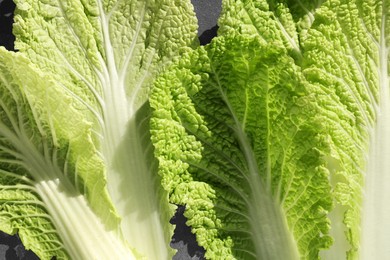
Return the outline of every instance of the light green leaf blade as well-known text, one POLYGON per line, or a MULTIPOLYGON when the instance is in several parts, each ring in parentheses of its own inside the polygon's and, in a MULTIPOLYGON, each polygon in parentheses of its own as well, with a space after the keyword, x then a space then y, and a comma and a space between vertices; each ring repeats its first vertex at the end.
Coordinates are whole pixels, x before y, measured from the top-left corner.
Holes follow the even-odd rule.
POLYGON ((329 225, 326 215, 331 209, 332 201, 325 160, 321 160, 321 153, 325 153, 328 148, 321 134, 316 131, 322 126, 315 118, 316 110, 314 97, 307 92, 308 85, 293 61, 282 48, 268 47, 260 43, 256 37, 249 38, 241 36, 229 37, 225 36, 214 40, 212 44, 188 55, 178 64, 157 79, 150 103, 154 109, 152 120, 152 136, 165 188, 170 192, 172 202, 187 205, 185 213, 200 245, 206 248, 206 257, 213 259, 278 259, 317 258, 320 249, 330 246, 329 225))
POLYGON ((387 179, 389 140, 387 136, 390 131, 389 124, 389 54, 389 2, 385 0, 381 1, 224 1, 225 15, 220 19, 221 35, 232 33, 259 35, 260 41, 283 46, 288 50, 294 50, 294 45, 287 42, 299 47, 299 56, 294 52, 289 52, 313 87, 309 91, 316 96, 319 112, 317 116, 323 123, 324 134, 330 147, 329 153, 322 155, 327 160, 335 207, 329 215, 332 224, 331 235, 335 240, 329 251, 323 251, 322 256, 326 259, 333 259, 347 256, 352 259, 360 254, 363 259, 382 258, 386 255, 384 242, 390 237, 389 228, 383 228, 388 218, 386 204, 380 201, 388 201, 389 195, 385 183, 390 183, 387 179), (259 23, 260 18, 267 22, 259 23))
MULTIPOLYGON (((46 90, 41 94, 55 94, 55 89, 49 88, 55 84, 50 79, 39 73, 27 58, 20 54, 9 52, 1 47, 0 52, 1 67, 0 84, 1 89, 0 108, 0 168, 1 172, 0 199, 2 209, 0 229, 10 233, 18 232, 26 247, 32 249, 42 259, 51 259, 54 255, 64 260, 68 256, 72 258, 105 257, 133 258, 133 254, 119 235, 118 231, 119 219, 108 196, 104 175, 104 167, 90 139, 90 125, 79 121, 77 128, 61 129, 66 132, 56 143, 51 133, 51 126, 41 119, 42 114, 31 93, 40 90, 46 90), (87 178, 82 179, 77 172, 88 173, 87 178), (28 84, 23 84, 20 75, 29 79, 28 84), (80 141, 76 138, 84 138, 84 146, 80 148, 80 141), (85 181, 94 187, 87 190, 85 181), (89 206, 87 202, 89 196, 93 197, 89 206), (101 204, 93 202, 97 199, 101 204)), ((73 112, 61 119, 78 121, 81 115, 67 99, 58 99, 56 103, 46 104, 53 116, 59 110, 53 107, 63 102, 68 104, 68 111, 73 112)), ((62 97, 53 95, 54 100, 62 97)), ((54 116, 53 124, 57 124, 54 116)))
POLYGON ((218 23, 220 27, 219 32, 218 30, 219 35, 239 34, 251 36, 257 35, 262 43, 273 44, 279 46, 283 46, 288 50, 294 53, 295 58, 301 58, 301 48, 299 40, 299 27, 294 19, 293 15, 290 11, 287 4, 282 1, 269 1, 263 0, 259 1, 247 0, 240 1, 234 0, 224 0, 222 3, 222 11, 218 23))
POLYGON ((385 249, 390 237, 390 229, 386 227, 388 215, 386 207, 390 195, 388 191, 388 154, 390 126, 389 109, 390 100, 389 91, 389 61, 390 35, 389 1, 383 1, 330 1, 325 3, 317 11, 314 22, 303 45, 305 50, 302 68, 306 78, 317 85, 315 92, 323 109, 319 115, 328 127, 332 149, 330 157, 335 177, 332 182, 336 204, 335 212, 330 215, 335 243, 329 252, 324 252, 324 257, 331 259, 347 250, 349 260, 359 257, 363 259, 381 259, 388 255, 385 249), (344 227, 340 227, 339 223, 344 223, 344 227))
POLYGON ((67 259, 68 255, 64 249, 64 245, 59 237, 57 232, 53 225, 50 217, 45 209, 45 207, 32 186, 28 178, 12 172, 1 170, 0 191, 0 226, 1 230, 9 234, 15 234, 17 231, 25 247, 32 250, 42 259, 50 259, 55 255, 59 259, 67 259))
MULTIPOLYGON (((170 0, 158 1, 30 1, 16 1, 17 7, 14 30, 16 37, 16 48, 28 56, 41 72, 53 82, 58 100, 66 99, 73 103, 80 114, 81 120, 89 125, 91 133, 88 137, 92 142, 104 164, 108 190, 114 205, 122 219, 120 230, 126 240, 142 254, 150 259, 169 258, 172 253, 169 243, 173 230, 168 220, 173 214, 174 207, 168 204, 167 195, 159 187, 159 180, 156 173, 151 144, 148 138, 148 123, 149 111, 147 101, 152 82, 157 73, 179 57, 181 53, 192 47, 197 46, 196 21, 191 2, 170 0)), ((59 106, 58 113, 53 114, 47 103, 56 104, 38 90, 31 94, 35 106, 42 110, 43 119, 50 124, 55 143, 60 141, 69 129, 78 127, 74 120, 65 120, 64 115, 71 115, 66 106, 59 106)), ((88 172, 77 171, 86 188, 87 194, 94 189, 93 183, 88 181, 88 172)), ((75 146, 81 148, 74 154, 83 153, 84 136, 75 141, 75 146)), ((103 207, 92 195, 88 197, 92 207, 103 207)))
MULTIPOLYGON (((13 147, 19 141, 17 133, 30 138, 34 141, 33 135, 39 132, 37 126, 30 122, 33 118, 29 106, 9 73, 6 72, 7 64, 1 64, 0 85, 0 197, 0 229, 5 232, 11 234, 18 232, 26 248, 32 249, 38 255, 43 259, 49 259, 55 255, 60 259, 66 258, 67 254, 54 226, 51 217, 47 214, 46 207, 40 199, 37 191, 33 185, 32 177, 28 175, 26 168, 26 163, 23 159, 24 155, 13 147), (25 124, 31 127, 25 128, 20 128, 21 124, 25 124)), ((0 50, 3 55, 4 50, 3 48, 0 50)), ((23 147, 26 151, 29 147, 23 147)))
POLYGON ((299 65, 302 58, 303 48, 302 44, 306 38, 309 30, 315 19, 315 15, 318 8, 322 6, 323 0, 310 1, 302 0, 295 1, 285 0, 262 0, 258 1, 250 0, 222 0, 222 12, 218 23, 220 27, 218 35, 241 34, 251 36, 257 35, 260 41, 272 45, 284 46, 299 65))

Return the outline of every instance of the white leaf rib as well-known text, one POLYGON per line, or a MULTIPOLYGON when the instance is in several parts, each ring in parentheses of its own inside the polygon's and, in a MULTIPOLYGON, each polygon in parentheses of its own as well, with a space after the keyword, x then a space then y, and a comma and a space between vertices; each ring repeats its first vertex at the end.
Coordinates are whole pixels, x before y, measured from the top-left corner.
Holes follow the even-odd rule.
MULTIPOLYGON (((226 94, 223 89, 219 75, 213 66, 211 69, 215 77, 217 84, 217 89, 235 123, 235 134, 246 161, 248 168, 248 174, 244 174, 248 176, 249 198, 249 204, 248 204, 250 220, 249 223, 252 229, 253 233, 252 237, 256 252, 256 258, 267 259, 271 257, 277 257, 281 259, 298 259, 299 253, 291 232, 288 228, 283 215, 279 203, 272 196, 269 182, 265 183, 261 178, 254 153, 240 122, 226 94), (272 242, 268 237, 273 236, 272 242), (257 206, 257 204, 262 206, 257 206)), ((267 176, 271 176, 270 165, 267 165, 267 176)), ((267 162, 270 163, 269 152, 267 162)))
POLYGON ((298 44, 289 34, 280 21, 276 16, 274 16, 274 20, 275 20, 277 25, 281 31, 284 37, 290 44, 293 50, 294 50, 298 53, 301 54, 301 50, 298 44))
POLYGON ((389 48, 386 38, 390 28, 386 28, 386 22, 388 18, 385 13, 387 6, 383 0, 380 34, 380 39, 378 55, 379 63, 378 73, 379 77, 379 106, 377 110, 377 116, 376 125, 373 126, 371 133, 369 157, 365 179, 362 217, 361 234, 362 240, 360 246, 360 254, 362 259, 385 259, 390 253, 390 248, 386 245, 390 239, 390 229, 387 228, 390 221, 390 213, 389 209, 390 191, 389 187, 390 179, 389 172, 390 166, 390 162, 389 158, 390 154, 390 95, 389 62, 389 48))

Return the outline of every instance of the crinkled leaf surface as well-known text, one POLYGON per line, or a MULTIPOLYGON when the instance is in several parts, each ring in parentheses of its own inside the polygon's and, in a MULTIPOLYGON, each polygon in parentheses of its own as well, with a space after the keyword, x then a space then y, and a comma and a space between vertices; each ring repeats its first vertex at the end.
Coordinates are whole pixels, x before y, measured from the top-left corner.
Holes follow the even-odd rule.
POLYGON ((390 230, 386 227, 389 211, 386 206, 389 196, 388 187, 390 115, 389 72, 390 25, 388 1, 277 1, 225 0, 219 24, 219 37, 212 45, 191 54, 158 79, 152 99, 152 106, 155 112, 152 120, 153 136, 164 184, 171 193, 171 200, 193 206, 188 208, 186 214, 197 235, 198 242, 206 248, 206 255, 211 258, 270 259, 342 259, 346 258, 385 259, 390 230))
POLYGON ((234 257, 246 259, 298 258, 298 251, 312 257, 318 254, 318 249, 328 246, 330 239, 326 234, 330 226, 325 216, 332 203, 325 162, 319 155, 326 147, 322 136, 317 133, 320 123, 306 120, 315 115, 314 96, 307 95, 306 83, 292 59, 281 49, 269 48, 259 43, 257 38, 233 37, 220 37, 209 46, 187 56, 187 59, 158 79, 152 97, 152 106, 155 110, 152 122, 152 131, 164 184, 171 192, 171 202, 187 205, 186 216, 198 237, 198 242, 206 248, 206 256, 212 259, 229 259, 234 257))
MULTIPOLYGON (((21 55, 0 49, 1 68, 0 135, 0 148, 1 182, 0 187, 1 229, 8 233, 18 232, 26 248, 30 248, 43 259, 50 259, 53 255, 65 260, 68 256, 75 258, 87 258, 95 255, 108 256, 113 254, 110 250, 113 246, 119 250, 114 253, 116 257, 132 258, 132 253, 114 234, 118 228, 119 219, 107 194, 103 172, 103 163, 90 139, 91 131, 90 125, 82 121, 82 116, 72 105, 71 99, 61 96, 52 86, 53 82, 42 74, 37 73, 30 61, 21 55), (56 101, 47 106, 53 114, 62 112, 58 108, 66 105, 69 113, 64 114, 63 120, 77 123, 78 127, 66 128, 68 139, 62 138, 56 141, 61 143, 56 145, 48 124, 40 119, 38 106, 33 106, 34 100, 27 97, 36 90, 51 97, 56 101), (29 78, 28 84, 23 84, 19 75, 29 78), (88 179, 83 179, 75 173, 88 173, 88 179), (88 250, 93 244, 100 246, 92 252, 88 250), (87 205, 88 195, 96 200, 87 205), (95 188, 89 190, 86 181, 95 188), (92 212, 91 208, 98 214, 99 218, 92 212), (90 238, 94 236, 99 237, 99 240, 90 238), (80 231, 76 238, 75 230, 80 231)), ((53 124, 59 123, 53 120, 53 124)))
MULTIPOLYGON (((388 198, 386 188, 381 185, 386 182, 387 143, 389 130, 388 108, 389 100, 389 85, 389 5, 388 1, 329 1, 325 2, 317 1, 291 1, 281 2, 269 1, 260 8, 251 1, 245 1, 246 11, 236 8, 236 4, 225 2, 225 10, 234 10, 239 14, 241 22, 245 20, 248 14, 265 9, 272 12, 265 12, 278 24, 283 24, 281 31, 283 42, 291 42, 291 39, 299 39, 298 44, 285 45, 288 50, 300 45, 299 55, 291 54, 302 68, 306 78, 317 86, 313 89, 321 109, 319 115, 323 120, 329 136, 331 151, 327 159, 329 163, 328 168, 336 175, 331 179, 335 200, 335 208, 329 215, 333 225, 331 233, 336 239, 330 251, 323 255, 333 258, 348 250, 349 257, 355 257, 360 249, 362 256, 370 258, 377 254, 377 258, 384 254, 384 246, 380 246, 381 242, 385 241, 389 230, 373 223, 382 223, 387 214, 373 210, 386 206, 380 203, 383 197, 388 198), (362 203, 362 190, 363 178, 364 182, 364 200, 362 203), (291 10, 287 14, 277 10, 291 10), (295 24, 296 34, 292 28, 295 24), (345 226, 339 225, 343 221, 345 226)), ((274 42, 276 37, 258 33, 269 42, 274 42)), ((220 24, 229 28, 231 22, 223 19, 220 24)), ((248 25, 251 29, 261 27, 254 22, 248 25)), ((246 34, 242 29, 235 32, 246 34)))
MULTIPOLYGON (((159 179, 155 174, 153 157, 148 132, 149 109, 147 101, 151 83, 157 73, 188 48, 196 46, 196 19, 189 1, 166 0, 162 1, 63 1, 21 0, 17 2, 14 30, 17 48, 21 54, 13 55, 1 49, 1 65, 2 87, 0 107, 2 130, 0 134, 2 161, 1 169, 11 175, 2 177, 4 197, 0 198, 5 208, 12 204, 28 205, 23 197, 6 200, 7 190, 20 190, 18 182, 40 201, 31 200, 34 209, 45 211, 44 219, 52 223, 47 232, 54 236, 49 241, 57 245, 63 256, 69 255, 73 258, 95 258, 84 248, 90 245, 104 252, 104 243, 115 245, 115 239, 124 240, 123 247, 127 252, 127 243, 139 253, 149 259, 168 258, 172 253, 169 245, 172 229, 168 220, 173 214, 173 207, 168 204, 167 195, 158 188, 159 179), (100 239, 103 235, 94 231, 95 221, 100 223, 102 231, 108 232, 107 241, 95 244, 91 238, 100 239), (31 168, 29 164, 39 156, 40 163, 31 168), (82 205, 72 206, 72 198, 77 198, 82 205), (70 210, 66 213, 60 212, 67 202, 70 210), (83 223, 89 228, 90 233, 82 231, 83 223), (79 226, 65 226, 69 222, 79 226), (76 240, 78 235, 83 242, 76 240)), ((2 229, 11 232, 28 233, 31 226, 41 222, 32 223, 29 227, 20 223, 33 217, 21 218, 24 214, 15 207, 3 215, 2 229)), ((52 245, 43 246, 46 242, 37 237, 32 244, 43 249, 36 252, 42 259, 47 259, 54 255, 61 256, 52 245)), ((122 259, 124 255, 113 255, 108 251, 98 257, 122 259)), ((29 234, 20 237, 24 242, 31 238, 29 234)))
POLYGON ((307 79, 317 85, 319 103, 323 108, 320 115, 328 129, 332 146, 331 161, 335 177, 332 182, 336 203, 335 211, 330 216, 336 240, 329 253, 330 258, 340 254, 347 249, 349 257, 353 258, 360 254, 361 259, 381 259, 387 254, 385 249, 390 233, 390 228, 385 226, 388 215, 385 202, 389 196, 388 189, 383 184, 388 183, 388 154, 390 126, 389 115, 389 86, 390 10, 388 1, 331 1, 318 10, 311 30, 304 44, 304 61, 302 66, 307 79), (342 230, 337 226, 342 220, 345 226, 342 230), (345 245, 343 237, 349 240, 345 245), (363 192, 361 188, 364 180, 363 192))

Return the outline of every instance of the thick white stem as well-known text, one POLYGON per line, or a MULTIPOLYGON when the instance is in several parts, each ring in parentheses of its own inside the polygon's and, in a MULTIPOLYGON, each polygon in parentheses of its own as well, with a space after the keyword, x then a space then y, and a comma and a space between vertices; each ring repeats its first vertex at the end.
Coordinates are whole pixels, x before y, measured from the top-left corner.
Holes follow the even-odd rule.
POLYGON ((385 31, 385 17, 383 17, 379 50, 380 68, 379 74, 380 76, 380 99, 375 128, 371 134, 369 160, 365 182, 363 210, 362 215, 361 236, 360 259, 386 259, 390 254, 390 249, 389 245, 390 237, 390 230, 389 226, 390 220, 390 127, 390 98, 388 68, 389 47, 386 46, 385 31))
POLYGON ((62 240, 72 260, 73 259, 136 259, 131 251, 118 237, 113 231, 107 231, 101 221, 92 211, 88 205, 84 196, 71 191, 63 185, 63 181, 55 180, 46 180, 36 183, 35 188, 45 204, 47 210, 50 215, 58 233, 62 240))

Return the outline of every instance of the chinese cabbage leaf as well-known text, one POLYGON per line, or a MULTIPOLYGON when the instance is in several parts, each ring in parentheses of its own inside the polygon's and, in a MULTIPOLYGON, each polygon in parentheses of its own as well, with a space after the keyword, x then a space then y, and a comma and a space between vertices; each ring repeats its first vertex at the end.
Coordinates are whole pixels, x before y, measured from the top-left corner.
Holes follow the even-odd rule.
POLYGON ((189 53, 156 80, 151 100, 154 111, 151 123, 152 136, 163 184, 170 190, 170 202, 187 205, 187 216, 199 243, 206 248, 206 256, 212 259, 357 259, 385 259, 390 235, 390 228, 386 227, 390 212, 386 204, 390 197, 388 183, 390 132, 389 55, 390 41, 390 1, 331 0, 327 1, 280 1, 224 0, 220 22, 219 36, 209 45, 189 53))
POLYGON ((174 228, 168 223, 175 207, 169 204, 166 193, 160 188, 148 133, 149 108, 147 102, 151 84, 157 73, 176 59, 187 49, 197 46, 196 33, 196 19, 190 1, 115 1, 97 0, 93 1, 17 0, 13 31, 16 37, 15 47, 20 51, 15 54, 0 48, 0 229, 9 233, 18 232, 25 246, 32 249, 42 260, 55 256, 59 259, 130 259, 134 257, 145 257, 149 259, 168 258, 174 253, 169 244, 174 228))

